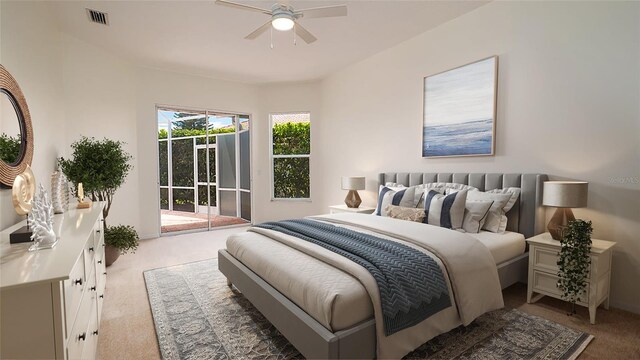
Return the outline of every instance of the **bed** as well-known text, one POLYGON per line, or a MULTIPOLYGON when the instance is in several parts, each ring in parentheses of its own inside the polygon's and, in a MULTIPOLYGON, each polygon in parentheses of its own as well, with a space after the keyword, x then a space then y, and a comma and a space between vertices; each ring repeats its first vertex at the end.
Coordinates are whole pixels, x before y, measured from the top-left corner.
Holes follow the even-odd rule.
MULTIPOLYGON (((333 263, 334 259, 316 259, 290 243, 276 241, 258 232, 249 232, 228 238, 227 248, 219 252, 219 268, 229 281, 242 292, 306 358, 359 358, 392 357, 425 341, 410 333, 385 337, 380 334, 381 325, 376 323, 374 314, 380 309, 368 294, 367 282, 350 272, 348 265, 333 263)), ((438 182, 466 184, 482 190, 511 187, 521 187, 521 196, 508 215, 507 232, 496 238, 495 234, 478 233, 473 235, 476 240, 474 253, 486 252, 483 258, 489 258, 496 274, 497 291, 519 281, 526 281, 527 257, 524 239, 544 231, 541 203, 542 184, 547 178, 542 174, 483 174, 381 173, 379 180, 380 185, 392 182, 407 186, 438 182)), ((495 298, 485 298, 486 308, 466 310, 460 304, 441 311, 419 325, 421 337, 431 338, 468 322, 463 319, 466 312, 471 314, 466 317, 472 319, 481 313, 501 306, 502 297, 499 304, 495 298)), ((372 216, 357 214, 338 214, 315 219, 347 227, 362 226, 359 230, 380 235, 386 228, 375 229, 378 223, 389 223, 391 227, 397 225, 391 221, 376 221, 372 216)), ((451 288, 464 280, 449 281, 449 288, 460 298, 483 295, 463 295, 467 288, 475 286, 468 282, 461 288, 451 288)), ((454 271, 453 278, 464 278, 454 271)), ((403 232, 405 228, 395 230, 394 234, 403 232)), ((443 231, 440 237, 451 236, 443 231)))

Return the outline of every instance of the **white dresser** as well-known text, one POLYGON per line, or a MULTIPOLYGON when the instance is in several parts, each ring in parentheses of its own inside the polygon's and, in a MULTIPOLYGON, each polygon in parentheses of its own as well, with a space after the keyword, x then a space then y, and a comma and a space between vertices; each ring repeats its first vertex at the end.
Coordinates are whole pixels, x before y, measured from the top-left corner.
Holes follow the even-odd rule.
POLYGON ((55 248, 28 252, 29 243, 9 245, 9 234, 25 223, 11 227, 0 233, 0 359, 95 359, 106 278, 102 211, 103 203, 94 203, 90 209, 73 209, 64 214, 54 216, 54 228, 60 239, 55 248))
MULTIPOLYGON (((544 295, 562 299, 562 291, 557 287, 558 277, 558 260, 561 247, 560 242, 553 239, 549 233, 544 233, 528 239, 529 247, 529 266, 527 303, 537 302, 544 295)), ((593 239, 590 256, 591 262, 587 282, 586 292, 582 299, 577 304, 588 307, 590 316, 590 323, 595 325, 596 317, 596 308, 603 303, 605 309, 609 309, 610 284, 612 257, 612 252, 615 242, 593 239)))

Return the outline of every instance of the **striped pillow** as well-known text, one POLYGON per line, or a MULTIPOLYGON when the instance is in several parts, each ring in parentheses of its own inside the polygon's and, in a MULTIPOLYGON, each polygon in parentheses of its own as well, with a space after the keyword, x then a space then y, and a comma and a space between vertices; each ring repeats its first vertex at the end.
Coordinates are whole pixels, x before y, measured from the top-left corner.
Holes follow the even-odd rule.
POLYGON ((424 203, 425 218, 422 222, 451 229, 458 229, 462 228, 464 218, 466 198, 468 190, 464 189, 448 195, 443 195, 436 191, 432 190, 425 194, 424 203))
POLYGON ((379 216, 388 216, 386 209, 388 205, 391 205, 407 207, 416 207, 415 196, 415 187, 412 187, 394 190, 389 187, 384 186, 380 186, 378 200, 376 209, 373 214, 379 216))

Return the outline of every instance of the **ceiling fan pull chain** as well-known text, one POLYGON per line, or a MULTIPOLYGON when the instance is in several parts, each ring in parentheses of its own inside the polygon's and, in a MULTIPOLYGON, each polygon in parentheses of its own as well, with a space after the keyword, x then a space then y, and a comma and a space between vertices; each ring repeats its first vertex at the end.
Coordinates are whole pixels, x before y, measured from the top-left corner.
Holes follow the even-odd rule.
POLYGON ((296 25, 297 25, 294 21, 293 29, 292 34, 293 32, 293 45, 295 46, 297 45, 296 40, 296 25))
POLYGON ((270 48, 273 49, 274 49, 273 40, 273 27, 271 27, 270 30, 270 48))

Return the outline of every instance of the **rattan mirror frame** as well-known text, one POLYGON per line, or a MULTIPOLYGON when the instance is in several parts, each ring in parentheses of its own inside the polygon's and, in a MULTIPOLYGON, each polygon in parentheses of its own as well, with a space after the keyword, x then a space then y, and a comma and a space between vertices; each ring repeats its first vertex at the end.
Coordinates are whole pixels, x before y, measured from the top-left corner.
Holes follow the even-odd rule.
POLYGON ((21 174, 26 169, 27 165, 31 165, 33 156, 34 146, 34 139, 31 118, 27 103, 23 93, 14 77, 9 73, 3 65, 0 65, 0 88, 13 97, 20 112, 17 116, 21 122, 20 126, 21 130, 21 140, 23 144, 21 151, 21 155, 17 162, 12 165, 0 160, 0 184, 7 187, 11 187, 17 175, 21 174))

